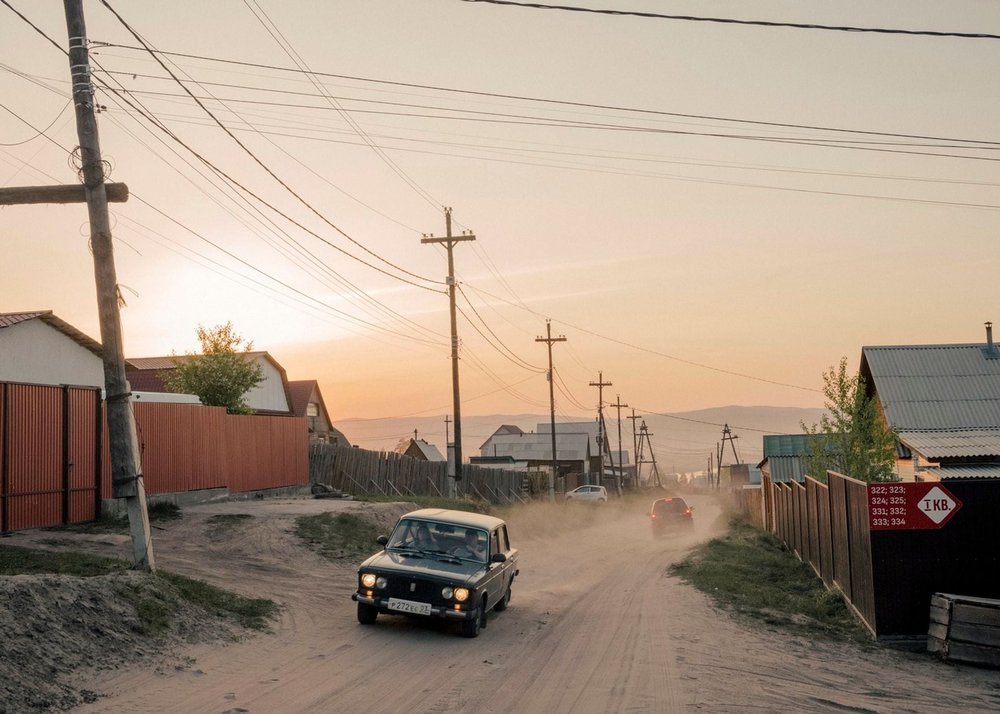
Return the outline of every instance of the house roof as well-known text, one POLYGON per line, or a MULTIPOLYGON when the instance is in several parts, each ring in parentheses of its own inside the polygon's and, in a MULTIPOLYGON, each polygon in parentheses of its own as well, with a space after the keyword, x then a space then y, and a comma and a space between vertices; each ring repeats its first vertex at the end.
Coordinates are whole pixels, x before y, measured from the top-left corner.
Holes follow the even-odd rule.
POLYGON ((968 464, 970 465, 946 466, 938 468, 924 468, 919 471, 920 475, 929 475, 943 480, 956 479, 1000 479, 1000 464, 968 464))
POLYGON ((861 374, 865 377, 870 392, 877 394, 887 421, 904 445, 930 459, 993 456, 1000 456, 1000 354, 980 343, 970 344, 863 347, 862 351, 861 374))
POLYGON ((768 435, 763 436, 763 447, 765 459, 776 457, 800 456, 809 454, 809 443, 819 435, 804 434, 768 435))
MULTIPOLYGON (((203 355, 172 355, 164 356, 133 358, 129 358, 127 362, 127 376, 131 389, 139 391, 164 392, 169 390, 158 373, 175 368, 175 362, 198 358, 203 355)), ((285 401, 289 406, 289 411, 262 409, 255 410, 259 414, 273 414, 288 415, 292 408, 292 400, 286 371, 275 358, 265 351, 253 351, 244 353, 249 357, 256 359, 262 359, 270 363, 279 374, 285 396, 285 401)))
MULTIPOLYGON (((103 358, 103 349, 101 343, 93 339, 68 323, 55 316, 51 310, 40 311, 5 313, 0 313, 0 329, 10 327, 25 322, 36 319, 59 331, 84 348, 103 358)), ((129 366, 130 360, 125 363, 129 366)))
MULTIPOLYGON (((487 455, 509 455, 520 461, 552 461, 552 434, 523 433, 515 434, 494 435, 488 443, 496 449, 496 453, 487 455)), ((584 461, 589 454, 590 436, 584 433, 563 434, 557 432, 557 461, 584 461)))
POLYGON ((957 344, 950 345, 888 346, 864 347, 862 351, 862 373, 877 392, 890 426, 897 432, 939 429, 1000 429, 1000 359, 988 358, 983 344, 957 344))
POLYGON ((429 443, 422 439, 410 437, 400 440, 395 449, 397 453, 405 454, 412 448, 419 450, 425 460, 436 462, 442 462, 447 460, 436 446, 429 443))
POLYGON ((986 430, 971 430, 937 431, 904 431, 896 433, 899 441, 912 450, 931 460, 955 457, 979 457, 1000 455, 1000 429, 986 430))

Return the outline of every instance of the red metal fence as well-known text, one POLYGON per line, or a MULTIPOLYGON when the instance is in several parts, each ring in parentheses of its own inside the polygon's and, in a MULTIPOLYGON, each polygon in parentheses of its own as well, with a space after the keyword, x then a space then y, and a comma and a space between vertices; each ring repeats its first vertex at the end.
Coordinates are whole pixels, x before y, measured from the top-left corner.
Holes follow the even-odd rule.
MULTIPOLYGON (((99 515, 101 498, 110 498, 110 468, 103 406, 98 388, 0 383, 0 532, 93 520, 99 515)), ((223 408, 181 404, 145 403, 134 405, 146 490, 150 495, 222 487, 238 492, 306 484, 308 479, 308 432, 305 418, 228 415, 223 408)))

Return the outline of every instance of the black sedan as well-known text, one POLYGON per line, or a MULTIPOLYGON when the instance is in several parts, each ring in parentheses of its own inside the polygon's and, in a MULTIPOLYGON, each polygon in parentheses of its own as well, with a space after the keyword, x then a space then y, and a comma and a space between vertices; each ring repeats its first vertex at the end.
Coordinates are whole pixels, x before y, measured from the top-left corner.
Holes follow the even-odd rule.
POLYGON ((492 516, 442 509, 422 509, 402 515, 389 536, 379 536, 378 543, 385 548, 363 562, 359 568, 357 590, 351 597, 358 603, 357 616, 360 623, 366 625, 374 624, 379 614, 392 614, 439 618, 459 622, 465 637, 476 637, 485 625, 488 610, 503 611, 510 603, 513 580, 518 573, 518 551, 511 547, 505 522, 492 516))

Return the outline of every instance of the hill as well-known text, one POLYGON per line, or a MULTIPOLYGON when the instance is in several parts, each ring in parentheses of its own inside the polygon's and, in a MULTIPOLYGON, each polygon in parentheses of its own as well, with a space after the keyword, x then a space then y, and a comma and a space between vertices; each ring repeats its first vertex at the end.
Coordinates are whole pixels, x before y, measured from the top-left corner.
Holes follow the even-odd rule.
MULTIPOLYGON (((801 433, 801 421, 811 425, 819 420, 824 409, 762 406, 726 406, 677 413, 643 414, 661 473, 698 471, 706 468, 710 454, 715 454, 725 424, 729 425, 734 437, 737 454, 743 462, 758 463, 763 455, 763 436, 770 433, 781 434, 801 433)), ((337 420, 336 424, 354 445, 371 450, 392 450, 400 440, 416 435, 437 446, 445 454, 445 415, 337 420)), ((513 424, 527 432, 536 431, 539 424, 548 422, 548 415, 532 414, 464 416, 462 426, 463 458, 479 454, 479 447, 503 424, 513 424)), ((632 422, 623 410, 621 429, 622 449, 632 454, 632 422)), ((613 451, 617 448, 618 428, 614 410, 609 410, 605 416, 613 451)), ((723 463, 729 464, 735 461, 731 446, 727 446, 723 463)), ((583 416, 571 421, 593 421, 594 417, 583 416)), ((448 424, 449 437, 454 438, 453 424, 448 424)), ((557 423, 571 420, 557 416, 557 423)))

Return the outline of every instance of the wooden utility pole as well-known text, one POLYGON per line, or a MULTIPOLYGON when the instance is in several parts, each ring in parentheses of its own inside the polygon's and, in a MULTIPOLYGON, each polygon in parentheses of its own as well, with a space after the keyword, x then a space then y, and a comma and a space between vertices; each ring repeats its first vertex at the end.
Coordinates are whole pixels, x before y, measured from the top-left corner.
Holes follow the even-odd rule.
MULTIPOLYGON (((623 479, 623 461, 621 431, 621 409, 629 405, 620 403, 620 395, 616 395, 616 403, 608 405, 617 409, 618 452, 618 467, 616 471, 616 485, 619 497, 622 495, 623 479)), ((614 459, 611 464, 614 466, 614 459)))
POLYGON ((603 372, 599 370, 599 378, 597 382, 590 381, 588 386, 597 387, 599 391, 598 412, 598 427, 599 431, 598 438, 601 463, 599 471, 598 482, 599 485, 603 483, 604 471, 604 455, 606 440, 606 435, 604 431, 603 404, 603 388, 607 386, 613 386, 613 383, 603 381, 603 372))
MULTIPOLYGON (((662 488, 662 483, 655 457, 655 453, 652 447, 650 439, 651 434, 648 430, 648 428, 643 419, 640 429, 639 444, 638 449, 642 453, 643 441, 648 445, 652 467, 652 475, 654 483, 657 487, 662 488)), ((637 469, 639 464, 646 463, 643 461, 637 461, 637 469)))
POLYGON ((431 234, 421 238, 421 244, 430 243, 442 244, 447 248, 448 272, 447 280, 450 310, 451 348, 455 445, 454 474, 449 491, 452 496, 456 495, 457 489, 456 482, 462 479, 461 410, 459 380, 458 347, 453 249, 456 242, 476 240, 475 235, 469 231, 465 231, 459 236, 452 236, 451 207, 445 207, 446 236, 438 239, 431 234))
POLYGON ((142 471, 129 385, 126 378, 122 330, 119 309, 119 297, 103 167, 93 99, 86 29, 81 0, 64 0, 69 42, 69 60, 84 184, 89 216, 103 351, 113 497, 126 499, 133 549, 133 567, 155 570, 142 471))
POLYGON ((547 375, 549 383, 550 401, 550 416, 552 459, 552 468, 549 479, 549 502, 555 502, 555 494, 554 485, 557 466, 556 433, 554 405, 554 381, 552 355, 552 343, 557 342, 563 342, 567 340, 566 336, 552 337, 550 320, 546 320, 547 337, 537 337, 534 341, 547 343, 548 355, 548 371, 547 375))
POLYGON ((133 565, 135 569, 155 570, 142 471, 129 385, 126 379, 118 289, 107 201, 126 201, 129 192, 124 184, 106 184, 96 122, 85 25, 81 0, 63 0, 69 40, 69 61, 78 135, 83 185, 11 188, 0 191, 0 205, 87 202, 88 209, 99 315, 105 383, 105 397, 112 475, 112 497, 126 499, 133 550, 133 565))
POLYGON ((635 484, 637 488, 639 486, 640 476, 639 447, 635 420, 642 417, 636 415, 635 409, 632 409, 632 415, 626 417, 632 421, 633 443, 633 454, 635 458, 635 484))

